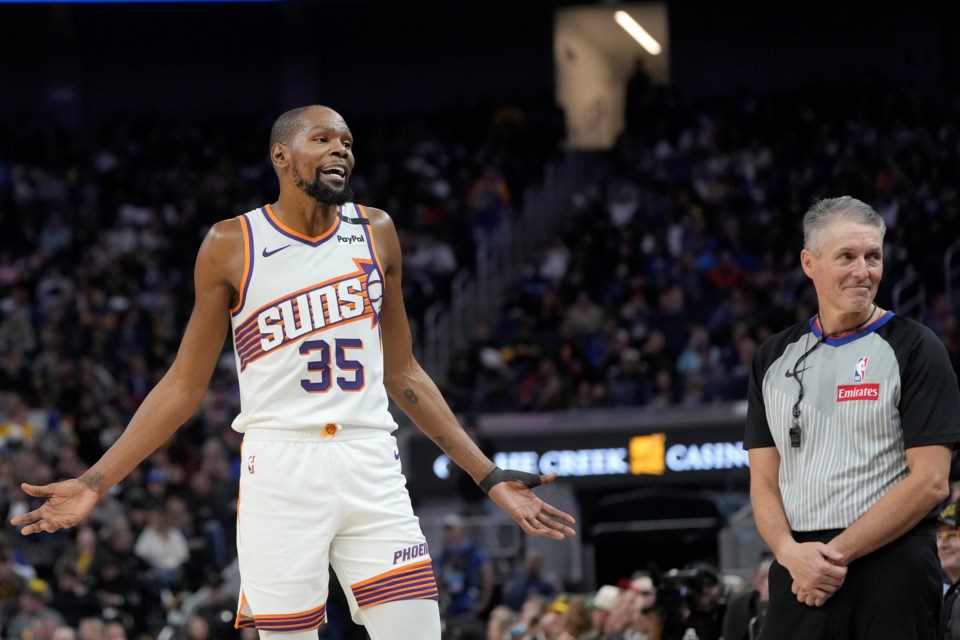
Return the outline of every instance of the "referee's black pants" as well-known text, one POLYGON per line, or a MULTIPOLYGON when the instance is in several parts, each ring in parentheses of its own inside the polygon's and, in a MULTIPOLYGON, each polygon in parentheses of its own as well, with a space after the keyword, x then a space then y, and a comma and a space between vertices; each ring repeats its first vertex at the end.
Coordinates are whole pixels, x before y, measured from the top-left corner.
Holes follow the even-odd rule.
MULTIPOLYGON (((942 597, 942 574, 936 549, 935 526, 929 519, 889 544, 850 564, 843 586, 821 607, 813 607, 800 603, 791 591, 792 579, 788 571, 775 560, 769 570, 770 597, 767 612, 759 640, 931 640, 935 638, 942 597)), ((828 530, 813 532, 793 532, 797 542, 828 542, 842 530, 828 530)))

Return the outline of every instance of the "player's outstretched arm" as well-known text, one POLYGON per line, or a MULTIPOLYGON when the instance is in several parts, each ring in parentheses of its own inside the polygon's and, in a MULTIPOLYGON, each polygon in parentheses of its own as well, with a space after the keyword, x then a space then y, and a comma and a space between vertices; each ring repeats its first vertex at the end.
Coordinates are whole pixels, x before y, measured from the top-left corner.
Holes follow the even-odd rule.
POLYGON ((385 386, 391 398, 449 457, 478 483, 487 479, 489 486, 483 486, 491 499, 514 519, 528 534, 559 539, 575 535, 573 517, 544 502, 532 492, 531 487, 555 481, 557 474, 541 475, 499 470, 461 427, 436 386, 413 356, 411 337, 401 290, 401 251, 396 231, 388 214, 376 209, 367 209, 371 220, 379 258, 384 269, 385 288, 380 318, 384 352, 385 386), (521 474, 502 478, 498 473, 521 474))
POLYGON ((228 326, 229 311, 234 293, 231 278, 242 273, 244 256, 241 224, 235 219, 219 223, 211 229, 200 248, 195 269, 196 298, 192 314, 174 362, 161 380, 147 396, 120 437, 88 471, 78 478, 41 486, 23 484, 22 488, 29 495, 46 499, 40 508, 11 518, 12 525, 22 526, 21 533, 27 535, 43 531, 51 532, 76 525, 89 515, 102 495, 112 486, 124 478, 145 458, 169 438, 195 411, 203 398, 222 349, 228 326))

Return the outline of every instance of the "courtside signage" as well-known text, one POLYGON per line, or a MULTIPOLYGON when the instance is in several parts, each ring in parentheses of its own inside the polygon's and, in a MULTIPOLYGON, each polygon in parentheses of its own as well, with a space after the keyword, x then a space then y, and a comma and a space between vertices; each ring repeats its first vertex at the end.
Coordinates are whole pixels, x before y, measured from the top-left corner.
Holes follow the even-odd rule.
MULTIPOLYGON (((561 477, 583 478, 619 476, 661 476, 701 471, 714 471, 748 468, 748 455, 741 441, 698 442, 669 444, 666 432, 629 437, 624 446, 570 449, 518 450, 497 451, 491 458, 499 467, 544 474, 556 473, 561 477)), ((449 478, 449 459, 443 454, 434 459, 433 472, 438 479, 449 478)))

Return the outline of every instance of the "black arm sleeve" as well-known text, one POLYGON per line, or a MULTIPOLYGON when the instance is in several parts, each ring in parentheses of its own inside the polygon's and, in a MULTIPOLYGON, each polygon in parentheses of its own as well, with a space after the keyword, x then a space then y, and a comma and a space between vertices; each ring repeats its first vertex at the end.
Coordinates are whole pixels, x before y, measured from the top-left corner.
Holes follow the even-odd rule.
POLYGON ((911 321, 899 324, 889 337, 898 359, 901 381, 901 394, 898 409, 900 414, 905 448, 937 444, 949 444, 956 448, 960 438, 960 389, 943 342, 928 328, 911 321), (898 333, 902 333, 902 339, 898 339, 898 333))
POLYGON ((744 443, 744 449, 769 447, 776 446, 767 420, 765 404, 762 391, 762 382, 767 368, 761 366, 761 352, 759 351, 754 357, 750 372, 747 393, 748 407, 744 443))

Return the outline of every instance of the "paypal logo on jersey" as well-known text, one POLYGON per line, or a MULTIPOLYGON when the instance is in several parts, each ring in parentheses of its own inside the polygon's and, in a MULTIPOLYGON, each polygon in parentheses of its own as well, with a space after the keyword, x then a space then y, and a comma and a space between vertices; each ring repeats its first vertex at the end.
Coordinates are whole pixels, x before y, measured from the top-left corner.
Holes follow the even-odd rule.
POLYGON ((860 357, 856 365, 853 376, 853 383, 859 383, 863 382, 866 376, 866 370, 868 362, 868 357, 860 357))

